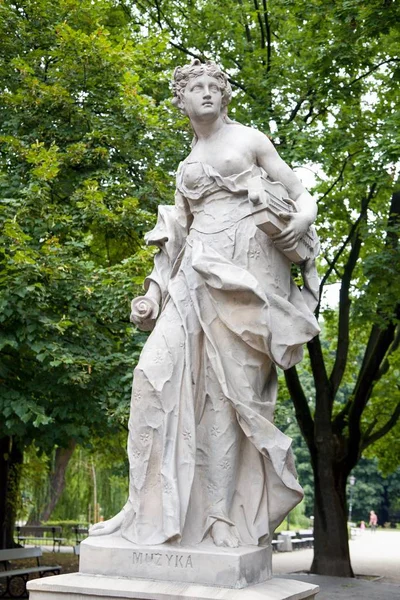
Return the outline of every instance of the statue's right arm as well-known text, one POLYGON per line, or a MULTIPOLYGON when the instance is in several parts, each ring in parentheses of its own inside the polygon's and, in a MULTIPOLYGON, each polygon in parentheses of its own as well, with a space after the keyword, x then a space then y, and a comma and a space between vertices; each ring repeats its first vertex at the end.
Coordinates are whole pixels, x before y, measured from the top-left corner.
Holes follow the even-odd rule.
POLYGON ((159 211, 157 223, 154 229, 145 236, 146 244, 157 246, 161 251, 155 255, 153 272, 145 279, 146 295, 133 299, 131 307, 131 321, 143 330, 152 330, 159 313, 161 305, 167 294, 168 284, 173 267, 185 243, 193 219, 187 199, 177 190, 175 196, 175 206, 159 206, 159 211))
POLYGON ((185 239, 188 234, 191 225, 193 220, 193 216, 190 210, 189 204, 186 198, 176 189, 175 196, 175 205, 176 215, 177 221, 182 229, 185 239))

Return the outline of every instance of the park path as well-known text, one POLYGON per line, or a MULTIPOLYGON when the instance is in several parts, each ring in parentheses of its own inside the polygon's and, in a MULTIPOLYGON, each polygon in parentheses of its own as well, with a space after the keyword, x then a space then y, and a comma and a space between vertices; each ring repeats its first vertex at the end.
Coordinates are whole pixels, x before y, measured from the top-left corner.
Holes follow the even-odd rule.
POLYGON ((320 592, 317 597, 318 600, 332 600, 336 599, 349 600, 400 600, 400 531, 380 530, 372 533, 368 530, 356 536, 350 543, 350 550, 353 569, 356 575, 360 575, 378 578, 374 581, 368 581, 364 579, 351 579, 315 576, 306 574, 311 565, 314 550, 300 550, 289 553, 273 553, 273 569, 274 575, 293 578, 314 583, 320 586, 320 592))

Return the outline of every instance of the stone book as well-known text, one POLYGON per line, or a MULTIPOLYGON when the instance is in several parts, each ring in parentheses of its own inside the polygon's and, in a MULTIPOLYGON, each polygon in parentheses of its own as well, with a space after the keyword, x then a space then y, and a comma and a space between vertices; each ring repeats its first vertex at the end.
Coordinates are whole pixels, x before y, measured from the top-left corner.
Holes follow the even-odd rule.
MULTIPOLYGON (((253 214, 257 227, 270 236, 280 233, 288 223, 278 215, 284 213, 296 212, 295 204, 288 196, 287 190, 283 184, 277 181, 273 182, 262 176, 255 176, 250 179, 249 184, 249 198, 251 201, 253 214)), ((310 226, 308 230, 298 243, 295 249, 289 251, 281 250, 285 256, 295 264, 300 264, 317 256, 319 251, 319 244, 317 235, 314 226, 310 226)))

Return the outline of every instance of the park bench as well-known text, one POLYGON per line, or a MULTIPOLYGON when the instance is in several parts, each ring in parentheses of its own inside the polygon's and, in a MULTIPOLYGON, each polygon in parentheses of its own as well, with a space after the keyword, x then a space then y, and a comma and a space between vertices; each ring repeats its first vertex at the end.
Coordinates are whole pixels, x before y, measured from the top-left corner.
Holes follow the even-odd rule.
POLYGON ((75 545, 73 549, 74 550, 74 554, 79 554, 79 548, 80 542, 88 536, 89 532, 89 528, 86 526, 77 525, 73 527, 73 528, 75 535, 75 545))
POLYGON ((277 549, 280 551, 286 552, 300 549, 313 548, 314 539, 312 530, 301 530, 296 532, 292 531, 282 531, 278 536, 278 540, 281 542, 277 549))
POLYGON ((78 525, 73 527, 73 528, 75 535, 76 545, 79 545, 81 541, 87 537, 89 533, 89 527, 85 526, 78 525))
POLYGON ((60 546, 65 540, 62 536, 62 526, 31 526, 28 525, 24 526, 16 526, 17 542, 23 546, 27 543, 31 542, 34 543, 53 544, 53 553, 57 545, 60 551, 60 546))
POLYGON ((312 530, 301 530, 296 532, 295 537, 292 538, 292 544, 294 549, 307 548, 313 548, 314 539, 312 530))
POLYGON ((282 541, 279 537, 277 533, 274 533, 273 538, 271 543, 273 552, 277 552, 281 550, 282 541))
POLYGON ((26 585, 31 575, 35 574, 42 577, 46 574, 59 574, 61 570, 61 566, 57 565, 51 566, 44 566, 40 565, 40 558, 42 555, 42 549, 38 547, 33 548, 20 548, 0 550, 0 597, 8 596, 6 597, 17 598, 28 597, 26 585), (10 567, 10 561, 25 560, 23 559, 36 558, 37 566, 33 567, 18 568, 10 567))

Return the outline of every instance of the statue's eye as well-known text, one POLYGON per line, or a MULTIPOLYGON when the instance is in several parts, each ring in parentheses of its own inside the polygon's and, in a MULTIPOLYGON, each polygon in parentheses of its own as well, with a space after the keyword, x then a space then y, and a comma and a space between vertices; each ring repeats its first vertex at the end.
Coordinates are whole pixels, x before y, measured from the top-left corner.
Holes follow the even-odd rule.
POLYGON ((199 84, 194 85, 191 89, 193 91, 198 91, 202 89, 202 86, 199 84))

